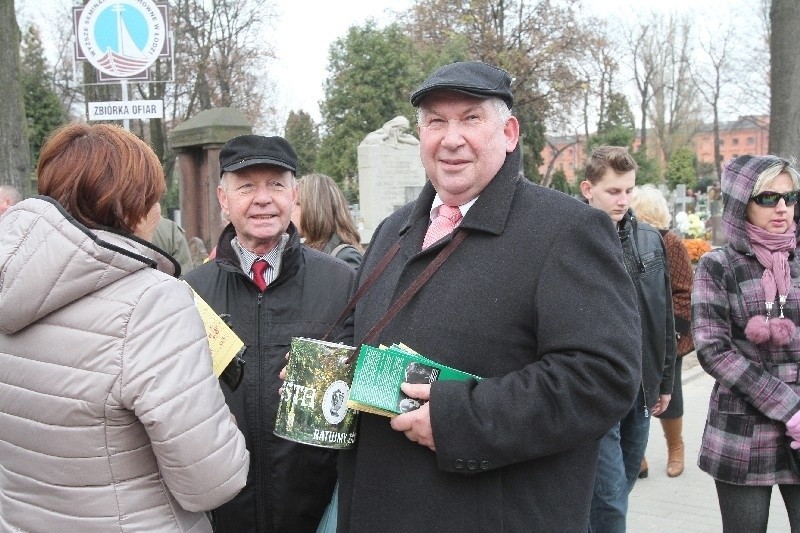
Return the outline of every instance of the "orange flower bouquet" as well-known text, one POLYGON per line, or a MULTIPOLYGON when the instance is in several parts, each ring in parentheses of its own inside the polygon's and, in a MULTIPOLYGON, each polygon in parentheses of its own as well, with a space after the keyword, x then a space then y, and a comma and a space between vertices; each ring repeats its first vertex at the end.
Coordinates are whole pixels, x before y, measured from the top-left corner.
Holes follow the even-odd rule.
POLYGON ((691 261, 696 264, 702 255, 711 250, 711 247, 707 240, 697 238, 691 239, 684 239, 683 243, 687 250, 691 261))

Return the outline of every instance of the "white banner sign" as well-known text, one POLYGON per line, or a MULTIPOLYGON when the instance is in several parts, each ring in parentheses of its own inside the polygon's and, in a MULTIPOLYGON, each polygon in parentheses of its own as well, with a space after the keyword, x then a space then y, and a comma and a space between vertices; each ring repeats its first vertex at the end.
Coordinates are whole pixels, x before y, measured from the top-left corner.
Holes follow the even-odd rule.
POLYGON ((132 100, 130 101, 88 102, 88 120, 92 121, 107 120, 138 119, 157 118, 164 118, 163 100, 132 100))

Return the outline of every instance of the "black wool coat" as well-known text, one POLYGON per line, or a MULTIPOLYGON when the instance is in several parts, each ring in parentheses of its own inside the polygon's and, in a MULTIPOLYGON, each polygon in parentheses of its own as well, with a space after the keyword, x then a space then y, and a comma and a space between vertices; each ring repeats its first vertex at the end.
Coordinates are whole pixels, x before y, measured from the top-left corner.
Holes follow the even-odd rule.
MULTIPOLYGON (((515 151, 469 210, 458 230, 470 234, 404 309, 386 327, 374 344, 402 343, 439 362, 485 378, 480 381, 439 381, 432 384, 430 406, 436 453, 392 430, 386 417, 361 413, 356 447, 339 455, 339 532, 446 531, 586 531, 600 437, 631 408, 641 377, 641 331, 634 287, 623 266, 621 244, 608 215, 559 192, 543 188, 517 176, 520 155, 515 151)), ((391 215, 376 230, 359 274, 359 283, 366 279, 394 242, 401 238, 401 248, 374 286, 358 304, 340 340, 357 343, 395 300, 447 243, 449 239, 420 252, 435 191, 429 181, 417 200, 391 215)))

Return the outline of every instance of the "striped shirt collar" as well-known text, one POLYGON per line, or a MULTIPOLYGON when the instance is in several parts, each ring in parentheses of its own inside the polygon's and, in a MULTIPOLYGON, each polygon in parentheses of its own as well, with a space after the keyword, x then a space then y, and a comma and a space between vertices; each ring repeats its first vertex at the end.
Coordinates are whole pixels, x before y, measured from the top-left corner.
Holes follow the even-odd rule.
POLYGON ((267 285, 271 284, 278 276, 280 271, 283 253, 289 238, 288 233, 284 233, 281 237, 280 243, 264 255, 259 255, 243 247, 235 236, 231 241, 231 245, 239 260, 243 272, 252 278, 253 274, 251 268, 254 262, 260 259, 265 260, 269 265, 264 274, 267 285))

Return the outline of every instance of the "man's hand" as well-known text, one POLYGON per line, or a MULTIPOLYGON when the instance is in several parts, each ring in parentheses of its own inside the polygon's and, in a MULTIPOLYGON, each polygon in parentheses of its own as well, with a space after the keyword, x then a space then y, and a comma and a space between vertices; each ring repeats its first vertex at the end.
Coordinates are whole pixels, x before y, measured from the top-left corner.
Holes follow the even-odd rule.
MULTIPOLYGON (((287 365, 284 366, 279 373, 279 378, 283 381, 285 381, 287 376, 287 369, 290 352, 285 353, 285 358, 287 361, 287 365)), ((280 396, 282 394, 283 384, 281 384, 281 386, 278 391, 280 396)))
POLYGON ((407 438, 412 441, 427 447, 433 451, 436 451, 432 430, 429 405, 428 401, 430 397, 430 384, 417 384, 401 383, 401 389, 408 397, 426 401, 420 408, 413 411, 396 416, 391 421, 391 426, 394 430, 404 432, 407 438))
POLYGON ((667 409, 671 399, 671 393, 666 395, 660 395, 659 399, 655 405, 653 406, 651 411, 654 416, 660 415, 667 409))

